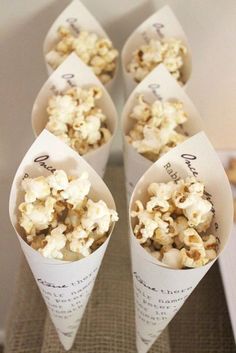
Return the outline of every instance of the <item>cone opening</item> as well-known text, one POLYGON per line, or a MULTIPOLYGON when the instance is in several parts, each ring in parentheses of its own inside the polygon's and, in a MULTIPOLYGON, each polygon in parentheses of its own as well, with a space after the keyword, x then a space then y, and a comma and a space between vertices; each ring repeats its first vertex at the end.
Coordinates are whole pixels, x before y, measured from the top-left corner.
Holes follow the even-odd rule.
MULTIPOLYGON (((183 65, 180 71, 185 86, 189 80, 191 75, 192 70, 191 57, 191 50, 188 43, 186 36, 179 22, 170 7, 166 5, 148 18, 139 26, 136 28, 127 40, 122 50, 121 57, 123 71, 127 78, 131 81, 136 85, 139 84, 135 80, 133 76, 127 69, 127 67, 130 62, 132 58, 132 53, 136 50, 141 46, 148 43, 146 42, 150 39, 155 39, 168 38, 172 37, 181 40, 184 45, 187 49, 187 55, 183 55, 183 65)), ((154 70, 160 65, 159 63, 153 70, 148 73, 150 74, 154 70)))
MULTIPOLYGON (((176 131, 180 132, 188 137, 192 136, 197 132, 201 131, 201 120, 199 115, 192 103, 183 91, 181 87, 176 87, 176 82, 168 72, 162 64, 162 67, 155 69, 154 76, 153 80, 151 80, 151 73, 149 79, 148 77, 133 91, 128 100, 123 110, 122 115, 122 132, 124 145, 126 145, 126 148, 131 148, 135 157, 140 160, 140 163, 149 161, 150 163, 154 163, 153 161, 139 153, 133 145, 127 141, 127 136, 134 127, 137 122, 136 120, 131 118, 130 115, 134 106, 137 104, 137 99, 140 94, 145 98, 143 100, 149 104, 151 104, 157 100, 161 100, 165 102, 169 102, 173 103, 179 101, 183 103, 183 111, 187 113, 187 121, 181 125, 177 126, 176 131), (159 92, 161 97, 159 98, 155 96, 152 91, 150 81, 159 82, 155 84, 160 87, 159 92), (165 91, 167 91, 169 86, 168 96, 165 96, 165 91), (191 126, 193 120, 195 120, 194 127, 191 126), (158 75, 160 73, 161 77, 158 80, 158 75), (162 89, 164 94, 162 99, 162 89), (163 80, 166 78, 166 81, 163 80), (158 84, 160 81, 160 85, 158 84)), ((157 160, 160 158, 159 156, 157 160)))
POLYGON ((21 186, 22 179, 29 177, 33 178, 39 176, 46 176, 50 175, 49 165, 51 165, 56 169, 62 169, 66 171, 67 175, 80 176, 85 170, 89 175, 89 179, 91 182, 91 187, 88 196, 90 198, 95 202, 101 200, 105 202, 108 208, 116 210, 114 201, 110 192, 102 180, 92 168, 87 163, 68 147, 66 146, 51 134, 45 130, 39 137, 38 140, 42 139, 42 146, 35 153, 35 145, 38 145, 38 141, 36 140, 21 163, 13 182, 10 195, 9 206, 9 213, 12 224, 21 242, 31 253, 37 254, 38 259, 44 262, 56 264, 69 264, 84 260, 106 247, 116 222, 111 222, 110 227, 107 233, 104 242, 89 255, 79 260, 75 261, 66 262, 62 260, 51 259, 43 257, 40 253, 29 245, 25 239, 24 229, 18 224, 19 212, 18 207, 24 200, 24 192, 21 186), (64 160, 54 160, 49 157, 49 149, 52 153, 50 147, 46 148, 47 140, 54 143, 55 153, 61 154, 58 152, 61 148, 65 149, 69 149, 67 156, 70 155, 70 159, 68 157, 64 160), (39 155, 47 157, 47 160, 42 169, 42 164, 38 163, 33 164, 39 155), (79 164, 72 158, 72 154, 75 159, 80 159, 79 164), (28 155, 32 155, 30 159, 28 155))
MULTIPOLYGON (((96 33, 100 37, 106 38, 110 39, 108 35, 94 16, 90 12, 85 6, 85 5, 78 0, 74 0, 64 9, 51 26, 45 38, 43 45, 43 50, 44 56, 51 50, 54 48, 58 41, 57 31, 60 26, 64 26, 70 28, 75 34, 79 33, 81 29, 88 31, 92 33, 96 33)), ((110 87, 112 82, 116 79, 119 63, 118 57, 115 61, 115 69, 112 78, 104 86, 110 87)), ((46 67, 49 74, 50 74, 54 71, 50 65, 45 61, 46 67)))
MULTIPOLYGON (((117 115, 116 110, 110 96, 104 87, 96 80, 95 80, 94 84, 90 83, 79 84, 79 82, 76 82, 76 87, 80 87, 86 89, 88 89, 94 86, 99 86, 102 91, 102 97, 96 103, 96 107, 100 108, 107 118, 106 125, 111 134, 110 139, 97 148, 91 150, 83 155, 84 158, 89 157, 94 155, 94 153, 101 152, 105 149, 111 144, 117 130, 117 115)), ((56 80, 59 75, 54 71, 55 81, 52 76, 44 85, 40 91, 34 103, 32 111, 32 126, 35 137, 38 137, 45 127, 48 121, 49 117, 47 111, 48 102, 50 98, 54 94, 53 89, 56 85, 56 80)), ((59 90, 59 92, 64 92, 72 86, 66 81, 62 90, 59 90)), ((57 137, 56 135, 53 136, 57 137)))
MULTIPOLYGON (((225 174, 221 180, 223 186, 220 190, 218 187, 219 182, 205 179, 205 174, 203 177, 196 178, 203 181, 210 201, 212 203, 214 211, 214 216, 210 226, 207 230, 207 234, 214 234, 219 240, 219 246, 216 258, 210 261, 206 264, 200 267, 194 268, 187 268, 188 271, 195 271, 200 268, 210 266, 219 256, 225 247, 232 227, 233 212, 232 203, 232 198, 229 184, 225 174), (222 215, 222 199, 227 200, 228 204, 226 205, 227 211, 222 215), (227 214, 228 224, 225 220, 227 214)), ((130 236, 135 243, 141 257, 154 264, 174 271, 181 271, 184 269, 174 269, 164 264, 156 259, 141 246, 133 232, 134 227, 138 221, 131 217, 131 212, 134 208, 136 200, 140 200, 144 205, 149 198, 147 193, 147 189, 150 184, 154 182, 160 183, 161 182, 165 183, 171 180, 171 177, 163 176, 163 172, 162 168, 167 160, 171 160, 172 166, 174 170, 177 170, 182 179, 184 179, 192 174, 187 173, 185 167, 178 164, 177 157, 174 150, 173 150, 162 157, 149 168, 136 184, 130 200, 129 209, 129 216, 130 236), (168 154, 171 157, 168 159, 168 154)), ((195 139, 199 137, 205 136, 204 133, 199 133, 190 139, 195 139)), ((223 166, 219 165, 217 166, 221 174, 222 172, 223 166)), ((203 138, 200 143, 206 143, 203 138)), ((183 143, 183 145, 189 144, 189 141, 183 143)), ((209 145, 205 147, 209 147, 213 150, 208 141, 209 145)), ((177 152, 178 147, 174 148, 177 152)), ((218 159, 216 155, 214 158, 218 159)), ((214 180, 214 174, 212 178, 214 180)))

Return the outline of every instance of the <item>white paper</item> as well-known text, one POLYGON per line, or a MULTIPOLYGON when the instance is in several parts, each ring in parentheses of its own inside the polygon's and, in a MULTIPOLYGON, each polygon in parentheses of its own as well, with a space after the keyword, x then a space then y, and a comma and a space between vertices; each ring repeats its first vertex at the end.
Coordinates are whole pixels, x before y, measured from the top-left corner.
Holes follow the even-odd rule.
MULTIPOLYGON (((100 24, 84 5, 83 3, 78 0, 73 0, 62 12, 57 18, 52 25, 49 30, 46 36, 44 41, 43 48, 44 58, 47 53, 54 48, 56 43, 58 42, 57 31, 60 26, 69 27, 75 34, 82 30, 95 33, 102 38, 106 38, 110 39, 109 37, 100 24)), ((118 60, 116 60, 116 71, 113 78, 106 84, 106 88, 111 92, 115 80, 117 76, 118 66, 118 60)), ((53 72, 52 68, 47 63, 45 59, 46 67, 49 75, 53 72)))
POLYGON ((44 299, 58 334, 60 340, 66 350, 70 349, 72 345, 95 281, 96 276, 98 271, 110 237, 105 242, 100 248, 86 258, 73 262, 68 262, 57 260, 44 258, 41 254, 29 246, 21 237, 22 231, 19 226, 17 221, 18 207, 23 200, 23 191, 21 187, 21 182, 24 177, 35 177, 41 175, 49 175, 53 169, 62 169, 66 171, 67 175, 79 176, 84 171, 88 172, 90 181, 92 186, 89 196, 95 200, 101 199, 105 201, 109 208, 115 209, 114 201, 110 192, 102 180, 89 164, 75 152, 45 129, 36 140, 26 154, 18 169, 13 182, 10 196, 9 209, 10 217, 27 260, 44 299))
MULTIPOLYGON (((233 270, 236 266, 235 250, 236 248, 236 224, 234 220, 232 231, 232 236, 231 236, 224 252, 219 260, 222 279, 223 281, 224 289, 230 317, 235 341, 236 343, 236 280, 235 273, 233 270)), ((225 169, 227 169, 229 166, 230 159, 236 159, 236 150, 224 150, 218 151, 218 155, 225 169)), ((231 187, 234 198, 236 198, 236 186, 231 184, 231 187)))
POLYGON ((116 109, 110 96, 102 84, 89 68, 80 60, 76 54, 72 53, 52 74, 45 83, 41 89, 34 103, 32 111, 32 126, 35 136, 38 136, 45 127, 48 120, 47 108, 49 99, 54 93, 63 91, 71 87, 77 86, 87 88, 95 85, 100 87, 102 90, 102 98, 97 102, 97 106, 101 108, 104 113, 107 117, 106 123, 109 130, 110 130, 112 137, 107 143, 92 151, 82 156, 97 172, 102 177, 103 177, 108 159, 113 138, 116 132, 117 124, 117 114, 116 109))
POLYGON ((205 184, 209 199, 212 203, 214 208, 214 215, 212 225, 209 231, 220 238, 220 243, 218 255, 221 253, 227 242, 231 231, 233 218, 233 209, 231 189, 226 175, 222 166, 216 154, 204 133, 200 132, 166 154, 153 164, 142 177, 137 184, 132 195, 129 211, 130 229, 130 237, 134 286, 136 317, 136 332, 137 348, 139 353, 146 353, 163 330, 171 320, 193 290, 215 261, 213 261, 202 267, 193 269, 181 270, 172 269, 165 266, 153 257, 139 244, 132 231, 135 220, 130 218, 130 213, 134 206, 135 200, 139 199, 144 203, 147 199, 147 187, 153 182, 166 182, 189 176, 194 176, 205 184))
POLYGON ((173 37, 181 40, 187 48, 188 52, 184 59, 184 64, 181 70, 185 83, 189 80, 191 73, 191 51, 185 34, 179 22, 170 7, 167 4, 147 19, 138 27, 134 31, 127 40, 123 48, 121 55, 122 67, 123 75, 125 86, 126 97, 128 97, 131 92, 137 85, 131 74, 127 70, 127 66, 131 60, 133 52, 142 45, 147 43, 151 39, 159 39, 165 37, 173 37))
POLYGON ((143 94, 146 101, 151 103, 157 99, 166 100, 179 100, 183 102, 184 106, 184 111, 188 114, 188 118, 187 122, 183 124, 184 130, 190 136, 191 136, 203 130, 203 126, 202 121, 198 112, 188 96, 168 71, 162 63, 150 73, 133 91, 127 101, 123 110, 121 119, 122 123, 123 146, 124 150, 123 156, 124 160, 126 184, 127 197, 129 200, 134 187, 139 179, 144 173, 153 163, 149 160, 138 153, 136 149, 132 145, 127 142, 126 136, 132 128, 135 123, 135 119, 130 119, 129 115, 133 107, 137 102, 136 98, 139 94, 143 94))

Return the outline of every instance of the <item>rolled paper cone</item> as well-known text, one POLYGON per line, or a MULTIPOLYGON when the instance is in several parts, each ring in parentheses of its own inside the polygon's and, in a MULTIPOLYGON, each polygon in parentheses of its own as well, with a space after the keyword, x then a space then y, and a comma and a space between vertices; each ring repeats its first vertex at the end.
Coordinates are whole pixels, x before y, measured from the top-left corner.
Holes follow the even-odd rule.
POLYGON ((127 72, 127 66, 131 60, 133 52, 141 46, 148 43, 152 39, 157 39, 168 38, 173 37, 177 39, 180 39, 187 48, 187 54, 184 58, 184 64, 181 70, 183 80, 186 84, 190 77, 192 69, 191 58, 191 51, 185 34, 178 20, 173 12, 170 7, 166 5, 152 15, 147 19, 138 27, 134 31, 126 41, 121 53, 122 69, 124 81, 126 97, 130 96, 129 95, 137 85, 137 83, 134 79, 131 73, 127 72))
POLYGON ((146 353, 183 304, 188 297, 213 264, 215 260, 210 262, 204 266, 191 269, 173 269, 168 267, 161 262, 157 260, 142 247, 134 235, 133 230, 135 223, 135 219, 131 219, 130 214, 134 208, 136 200, 141 200, 144 204, 147 200, 147 189, 150 184, 154 182, 167 182, 171 180, 177 181, 188 176, 193 176, 202 181, 206 188, 207 196, 208 200, 212 203, 214 216, 209 232, 218 237, 220 242, 218 256, 219 256, 228 240, 231 231, 233 218, 233 211, 232 196, 228 180, 221 164, 216 154, 204 133, 200 132, 173 149, 162 157, 149 168, 139 181, 136 186, 132 195, 129 210, 130 241, 131 247, 132 269, 135 300, 136 326, 136 337, 137 349, 139 353, 146 353))
MULTIPOLYGON (((236 341, 236 309, 235 311, 236 305, 235 299, 236 281, 235 275, 233 269, 236 265, 235 251, 236 245, 236 210, 234 204, 234 220, 232 232, 232 235, 223 254, 219 260, 220 270, 224 287, 229 314, 233 332, 236 341)), ((225 169, 225 170, 229 169, 231 159, 236 160, 236 150, 218 150, 218 155, 225 169)), ((236 198, 236 191, 235 184, 231 184, 231 188, 233 195, 234 201, 236 198)))
POLYGON ((109 141, 98 148, 86 153, 83 157, 96 171, 103 178, 111 147, 112 141, 117 129, 117 114, 116 109, 110 96, 102 84, 89 68, 80 60, 76 54, 72 53, 52 74, 45 83, 41 89, 34 103, 32 111, 32 125, 33 131, 36 137, 40 134, 47 124, 48 119, 47 108, 49 100, 53 94, 57 94, 65 90, 76 86, 84 88, 88 88, 95 85, 100 87, 102 91, 102 96, 97 105, 104 113, 107 117, 107 126, 111 133, 111 138, 109 141))
POLYGON ((163 101, 170 100, 178 100, 183 102, 184 110, 188 115, 188 120, 183 124, 184 132, 191 136, 203 130, 203 124, 200 115, 192 102, 185 92, 185 91, 176 81, 163 64, 162 64, 157 67, 133 90, 124 107, 121 118, 123 142, 123 154, 125 171, 126 185, 127 199, 129 200, 132 192, 138 180, 153 163, 153 162, 141 155, 127 140, 126 136, 132 128, 136 121, 128 116, 136 103, 136 99, 138 95, 142 94, 147 102, 151 103, 158 99, 163 101))
POLYGON ((41 175, 48 175, 56 169, 62 169, 66 171, 68 175, 78 176, 83 172, 87 172, 92 186, 90 196, 95 200, 103 199, 110 208, 115 209, 114 201, 110 192, 103 181, 87 162, 74 151, 45 129, 36 140, 26 154, 17 171, 13 182, 10 196, 9 211, 12 224, 15 230, 22 249, 31 269, 37 284, 40 290, 58 334, 60 340, 65 349, 69 350, 72 345, 79 326, 90 295, 104 254, 109 241, 110 235, 114 229, 112 225, 107 241, 90 255, 78 261, 69 262, 46 258, 27 244, 21 236, 22 232, 17 220, 17 207, 23 200, 23 191, 20 186, 22 179, 29 176, 34 177, 41 175))
MULTIPOLYGON (((57 35, 57 31, 60 26, 64 26, 71 29, 77 35, 81 30, 85 30, 89 32, 96 33, 99 37, 106 38, 110 39, 108 35, 93 15, 89 11, 84 5, 83 3, 78 0, 73 0, 61 13, 54 22, 50 28, 45 38, 43 46, 43 51, 45 62, 46 68, 49 76, 52 74, 53 70, 47 62, 46 59, 46 55, 49 51, 53 49, 57 43, 58 39, 57 35)), ((117 75, 118 69, 118 65, 119 61, 116 59, 116 69, 113 78, 105 85, 107 90, 111 92, 115 82, 117 75)))

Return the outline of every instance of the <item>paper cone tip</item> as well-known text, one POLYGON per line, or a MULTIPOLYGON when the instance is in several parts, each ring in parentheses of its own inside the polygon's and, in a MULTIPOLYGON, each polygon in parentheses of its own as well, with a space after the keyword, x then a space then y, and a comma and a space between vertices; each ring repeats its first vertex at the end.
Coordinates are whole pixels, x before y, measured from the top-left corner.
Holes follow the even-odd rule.
POLYGON ((140 353, 147 353, 150 347, 149 343, 148 346, 138 334, 136 340, 136 344, 137 352, 140 353))
POLYGON ((66 339, 60 335, 59 338, 61 343, 65 350, 65 351, 69 351, 72 347, 74 342, 74 336, 72 340, 69 340, 67 337, 66 339))

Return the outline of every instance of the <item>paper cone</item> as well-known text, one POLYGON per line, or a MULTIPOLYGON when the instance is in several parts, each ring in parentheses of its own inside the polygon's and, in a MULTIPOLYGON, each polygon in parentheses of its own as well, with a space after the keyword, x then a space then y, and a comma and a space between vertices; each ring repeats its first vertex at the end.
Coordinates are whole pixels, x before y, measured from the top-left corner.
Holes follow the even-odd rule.
MULTIPOLYGON (((11 221, 15 229, 23 251, 35 278, 37 284, 42 294, 61 342, 66 350, 69 350, 72 345, 95 281, 96 276, 98 271, 110 237, 105 242, 102 246, 89 256, 78 261, 70 262, 44 258, 41 254, 29 246, 21 237, 22 231, 19 226, 17 220, 17 207, 23 200, 23 192, 20 185, 22 180, 25 176, 35 177, 41 175, 47 175, 54 169, 62 169, 66 171, 68 175, 79 175, 84 171, 88 172, 90 181, 92 186, 90 195, 92 199, 96 200, 101 199, 105 201, 109 208, 115 209, 114 201, 110 192, 102 180, 84 159, 45 129, 36 140, 26 154, 17 171, 13 183, 10 196, 9 209, 11 221)), ((114 227, 111 228, 110 235, 114 227)))
POLYGON ((124 46, 121 54, 122 68, 125 87, 126 97, 128 97, 131 92, 137 85, 131 74, 127 70, 127 65, 131 60, 133 52, 142 45, 147 43, 151 39, 160 39, 164 37, 173 37, 181 40, 187 48, 188 52, 184 59, 184 64, 181 70, 185 83, 189 80, 191 73, 192 68, 191 65, 191 51, 185 34, 179 22, 170 7, 167 4, 147 19, 137 28, 134 31, 127 40, 124 46))
POLYGON ((188 133, 189 137, 203 130, 203 125, 199 114, 195 107, 185 92, 168 71, 162 63, 150 73, 133 91, 127 101, 123 110, 121 119, 122 123, 123 146, 124 152, 123 156, 124 160, 126 183, 127 198, 129 199, 134 188, 134 187, 139 179, 144 173, 153 163, 153 162, 144 157, 140 154, 137 151, 132 145, 127 142, 126 136, 129 132, 135 123, 134 119, 130 119, 129 115, 133 107, 136 103, 136 97, 140 94, 144 94, 144 99, 151 103, 157 99, 166 100, 179 100, 183 102, 185 111, 188 115, 188 119, 186 123, 184 123, 184 131, 188 133))
MULTIPOLYGON (((165 266, 162 262, 158 261, 153 257, 139 244, 132 231, 135 220, 129 216, 130 224, 130 237, 131 249, 136 315, 136 330, 137 348, 139 353, 146 353, 163 330, 171 320, 202 278, 213 264, 214 260, 202 267, 191 269, 172 269, 165 266)), ((192 137, 166 154, 153 164, 137 183, 130 202, 129 214, 134 207, 135 201, 138 200, 145 202, 147 198, 147 187, 153 182, 167 182, 175 179, 179 177, 184 179, 188 176, 194 176, 203 182, 206 188, 209 198, 213 205, 215 213, 210 231, 220 239, 219 254, 221 253, 228 239, 232 227, 233 213, 232 196, 228 180, 223 168, 216 154, 208 140, 205 134, 201 132, 192 137)))
MULTIPOLYGON (((83 3, 78 0, 73 0, 62 12, 57 18, 52 25, 49 30, 46 36, 44 41, 43 48, 44 58, 47 53, 54 48, 58 40, 57 33, 58 28, 61 26, 69 27, 71 29, 76 33, 79 33, 80 30, 84 30, 95 33, 100 37, 111 39, 109 37, 100 24, 88 10, 83 3)), ((106 88, 110 91, 112 89, 115 80, 117 76, 118 66, 118 60, 116 60, 116 70, 112 79, 106 84, 106 88)), ((49 76, 54 70, 49 66, 45 59, 45 62, 48 74, 49 76)))
MULTIPOLYGON (((235 300, 236 280, 235 274, 232 270, 236 265, 235 251, 236 247, 236 227, 235 216, 234 217, 234 222, 232 232, 232 236, 231 236, 223 255, 219 260, 221 274, 227 303, 231 323, 235 338, 236 340, 236 317, 235 304, 236 304, 235 300)), ((236 150, 218 150, 218 155, 225 169, 229 169, 230 159, 236 159, 236 150)), ((235 201, 236 195, 236 189, 235 185, 231 185, 231 189, 235 201)), ((236 210, 233 211, 236 215, 236 210)))
POLYGON ((48 79, 41 89, 34 103, 32 111, 32 126, 35 136, 38 136, 45 127, 48 120, 48 115, 46 110, 49 99, 55 92, 62 92, 70 87, 77 86, 87 88, 95 85, 100 87, 103 93, 102 98, 98 101, 97 106, 99 106, 107 116, 107 124, 112 136, 109 141, 98 148, 82 156, 96 171, 103 178, 113 138, 115 134, 117 126, 117 114, 116 109, 110 96, 102 84, 89 68, 80 60, 76 54, 72 53, 53 73, 48 79))

